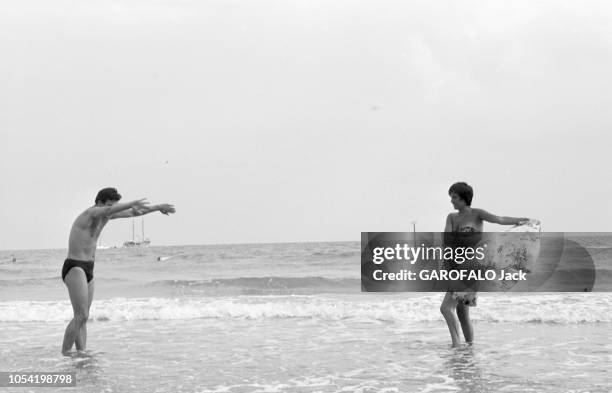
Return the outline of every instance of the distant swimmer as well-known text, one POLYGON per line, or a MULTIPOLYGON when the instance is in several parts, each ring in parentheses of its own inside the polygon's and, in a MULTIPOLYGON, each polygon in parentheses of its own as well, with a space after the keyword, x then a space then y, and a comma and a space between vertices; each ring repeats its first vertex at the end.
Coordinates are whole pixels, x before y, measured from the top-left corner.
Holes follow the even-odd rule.
POLYGON ((86 325, 93 297, 94 289, 93 273, 96 247, 101 231, 110 219, 134 217, 158 211, 163 214, 168 215, 175 212, 174 206, 170 204, 149 205, 145 198, 126 203, 117 203, 122 198, 115 188, 105 188, 99 191, 95 199, 95 205, 88 208, 77 217, 72 226, 69 237, 68 254, 62 269, 62 278, 67 287, 74 314, 66 329, 62 346, 62 353, 68 356, 74 343, 78 351, 84 351, 86 347, 87 330, 86 325))

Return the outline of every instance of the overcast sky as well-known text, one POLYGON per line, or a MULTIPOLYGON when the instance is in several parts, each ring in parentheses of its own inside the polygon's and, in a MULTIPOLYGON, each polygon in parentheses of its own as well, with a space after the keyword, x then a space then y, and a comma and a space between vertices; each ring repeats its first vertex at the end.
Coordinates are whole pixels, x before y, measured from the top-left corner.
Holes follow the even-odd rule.
MULTIPOLYGON (((0 249, 65 248, 73 219, 91 204, 99 188, 115 185, 127 201, 147 196, 151 202, 174 202, 178 213, 168 218, 158 213, 145 217, 147 235, 155 245, 261 242, 360 240, 360 231, 408 231, 415 219, 419 231, 441 231, 452 207, 446 190, 455 181, 468 181, 475 189, 473 205, 498 214, 540 218, 546 231, 610 231, 612 215, 612 175, 610 171, 612 79, 612 6, 609 2, 561 1, 312 1, 23 1, 0 1, 0 128, 2 135, 0 163, 0 249)), ((111 221, 102 236, 102 243, 116 245, 131 237, 131 220, 111 221)))

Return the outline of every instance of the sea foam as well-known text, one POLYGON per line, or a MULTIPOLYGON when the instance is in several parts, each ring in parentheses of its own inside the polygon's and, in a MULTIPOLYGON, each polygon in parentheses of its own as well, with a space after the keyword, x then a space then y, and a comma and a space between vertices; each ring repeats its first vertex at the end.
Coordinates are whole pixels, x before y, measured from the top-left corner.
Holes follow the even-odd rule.
MULTIPOLYGON (((95 300, 90 311, 90 321, 159 320, 171 320, 209 318, 265 319, 270 318, 311 318, 325 320, 337 320, 350 319, 407 322, 424 322, 441 320, 439 307, 443 294, 437 293, 420 296, 404 297, 400 295, 376 296, 365 294, 346 296, 320 295, 205 297, 161 298, 116 298, 95 300)), ((474 321, 529 323, 558 323, 563 324, 612 322, 612 294, 607 293, 561 294, 546 294, 515 295, 505 294, 480 294, 478 306, 472 309, 471 316, 474 321)), ((69 301, 0 301, 0 322, 68 321, 73 316, 69 301)))

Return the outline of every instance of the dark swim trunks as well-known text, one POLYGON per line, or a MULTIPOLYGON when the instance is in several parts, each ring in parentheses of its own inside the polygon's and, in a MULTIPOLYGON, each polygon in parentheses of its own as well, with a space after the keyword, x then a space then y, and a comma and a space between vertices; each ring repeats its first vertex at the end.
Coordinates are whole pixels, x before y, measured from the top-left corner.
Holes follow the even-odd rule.
POLYGON ((83 269, 86 275, 86 277, 88 284, 93 278, 94 261, 84 261, 76 260, 68 258, 64 262, 62 270, 62 280, 64 280, 70 269, 74 267, 79 267, 83 269))

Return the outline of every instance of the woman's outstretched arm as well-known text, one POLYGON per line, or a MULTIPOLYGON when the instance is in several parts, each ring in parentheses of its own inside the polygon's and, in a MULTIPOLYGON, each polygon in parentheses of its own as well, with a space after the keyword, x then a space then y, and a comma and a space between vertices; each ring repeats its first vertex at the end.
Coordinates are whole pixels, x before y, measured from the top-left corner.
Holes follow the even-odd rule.
POLYGON ((475 208, 472 210, 477 212, 482 220, 493 223, 503 225, 517 225, 523 222, 529 221, 529 218, 522 218, 502 216, 498 216, 490 213, 482 209, 475 208))

